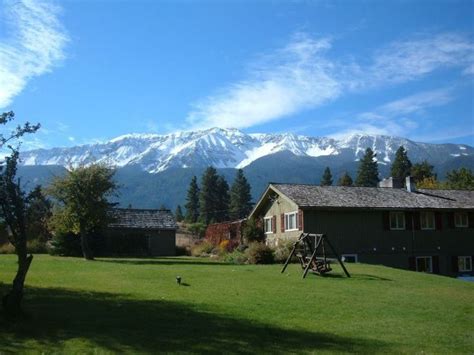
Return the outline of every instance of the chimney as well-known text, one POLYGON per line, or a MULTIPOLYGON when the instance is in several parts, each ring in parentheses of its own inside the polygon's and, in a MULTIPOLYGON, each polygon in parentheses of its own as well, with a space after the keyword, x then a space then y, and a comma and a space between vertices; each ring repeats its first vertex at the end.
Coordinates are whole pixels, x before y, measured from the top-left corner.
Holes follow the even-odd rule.
POLYGON ((381 188, 403 188, 403 182, 402 180, 397 178, 390 177, 385 179, 384 179, 378 183, 378 186, 381 188))
POLYGON ((414 181, 413 177, 409 176, 406 177, 406 183, 405 181, 407 191, 410 192, 415 192, 416 190, 416 185, 414 181))

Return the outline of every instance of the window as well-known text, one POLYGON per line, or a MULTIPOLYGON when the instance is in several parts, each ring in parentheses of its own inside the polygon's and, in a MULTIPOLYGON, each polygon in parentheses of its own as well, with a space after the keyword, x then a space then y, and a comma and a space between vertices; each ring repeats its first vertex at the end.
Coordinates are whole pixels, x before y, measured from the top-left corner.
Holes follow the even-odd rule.
POLYGON ((265 217, 264 220, 264 230, 265 234, 269 234, 273 233, 273 217, 265 217))
POLYGON ((458 270, 459 272, 463 272, 472 271, 472 257, 470 256, 459 256, 458 259, 458 270))
POLYGON ((456 212, 454 215, 455 227, 459 227, 464 228, 468 227, 468 214, 465 212, 456 212))
POLYGON ((416 257, 416 271, 422 272, 426 272, 431 273, 432 271, 432 257, 430 256, 422 256, 420 257, 416 257))
POLYGON ((403 212, 390 212, 390 229, 393 230, 404 230, 405 228, 405 213, 403 212))
POLYGON ((421 212, 420 215, 420 221, 421 229, 424 230, 434 230, 435 228, 435 217, 434 212, 421 212))
POLYGON ((357 254, 343 254, 342 257, 342 261, 348 263, 356 263, 358 262, 358 258, 357 254))
POLYGON ((285 231, 298 230, 297 219, 298 212, 292 212, 290 213, 286 213, 285 216, 285 231))

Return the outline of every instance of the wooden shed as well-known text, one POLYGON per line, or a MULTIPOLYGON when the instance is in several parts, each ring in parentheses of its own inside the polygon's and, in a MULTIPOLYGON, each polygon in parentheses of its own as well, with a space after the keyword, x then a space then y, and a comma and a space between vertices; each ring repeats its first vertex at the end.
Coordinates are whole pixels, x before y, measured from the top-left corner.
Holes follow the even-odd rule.
POLYGON ((176 232, 177 226, 173 215, 168 209, 121 209, 117 208, 109 211, 112 222, 109 223, 105 240, 105 245, 106 253, 117 255, 137 255, 160 256, 174 256, 176 247, 176 232))

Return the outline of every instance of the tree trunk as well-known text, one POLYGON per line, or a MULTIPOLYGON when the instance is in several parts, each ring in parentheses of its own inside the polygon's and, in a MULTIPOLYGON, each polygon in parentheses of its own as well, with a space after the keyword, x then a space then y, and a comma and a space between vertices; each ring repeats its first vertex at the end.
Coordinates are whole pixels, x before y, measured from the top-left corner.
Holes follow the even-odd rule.
POLYGON ((18 257, 18 268, 17 273, 13 282, 12 288, 9 293, 4 296, 2 300, 4 312, 8 318, 16 318, 22 314, 21 303, 23 296, 23 292, 25 279, 33 258, 33 255, 27 256, 26 243, 25 241, 25 245, 18 245, 16 249, 18 257))
POLYGON ((86 260, 94 260, 93 254, 91 249, 90 248, 88 240, 88 236, 84 229, 82 227, 80 230, 81 246, 83 255, 86 260))

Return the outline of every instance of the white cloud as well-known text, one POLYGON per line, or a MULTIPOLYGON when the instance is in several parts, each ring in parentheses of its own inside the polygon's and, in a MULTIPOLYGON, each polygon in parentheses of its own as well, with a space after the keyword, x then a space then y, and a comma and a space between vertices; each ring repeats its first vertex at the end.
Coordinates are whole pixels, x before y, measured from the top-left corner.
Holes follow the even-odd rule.
POLYGON ((451 91, 449 88, 427 91, 415 94, 386 104, 377 109, 384 114, 393 117, 420 112, 425 110, 426 108, 440 106, 447 104, 453 99, 451 91))
MULTIPOLYGON (((455 33, 443 33, 432 36, 418 37, 410 40, 393 42, 387 46, 375 52, 368 64, 362 65, 356 61, 346 62, 339 62, 329 59, 331 41, 326 38, 315 39, 306 34, 298 34, 283 48, 266 55, 264 60, 254 65, 247 78, 228 85, 215 94, 198 102, 186 119, 191 128, 228 127, 245 128, 279 119, 307 109, 315 108, 341 96, 357 92, 383 88, 388 85, 399 84, 420 78, 438 69, 450 67, 464 68, 466 74, 472 71, 472 63, 474 59, 474 45, 467 36, 455 33)), ((371 113, 365 113, 367 121, 370 114, 375 115, 372 119, 388 116, 392 113, 407 114, 418 112, 423 108, 442 105, 451 100, 449 93, 445 90, 435 90, 418 94, 386 105, 371 113)))
MULTIPOLYGON (((355 121, 351 123, 351 129, 345 128, 331 135, 333 138, 339 138, 354 134, 359 134, 363 133, 367 134, 388 135, 404 135, 415 130, 419 126, 417 117, 424 114, 428 108, 441 106, 447 104, 453 99, 450 87, 436 90, 422 92, 393 101, 380 106, 371 111, 361 113, 356 116, 355 121)), ((341 128, 340 119, 336 125, 341 128)))
POLYGON ((8 106, 14 97, 24 89, 30 79, 51 71, 54 65, 64 58, 64 48, 68 38, 58 19, 60 8, 48 1, 22 0, 6 0, 5 5, 4 17, 2 20, 6 21, 11 29, 11 37, 7 39, 3 38, 0 42, 0 108, 8 106))
POLYGON ((370 68, 369 76, 371 80, 364 84, 369 84, 378 85, 389 82, 394 83, 401 83, 416 79, 443 67, 467 67, 473 63, 474 59, 474 46, 472 40, 461 34, 455 33, 442 33, 435 36, 418 38, 412 40, 393 42, 388 46, 380 50, 375 54, 374 63, 370 68))
POLYGON ((305 35, 299 34, 287 46, 266 56, 260 63, 254 65, 247 79, 232 84, 226 87, 218 94, 207 98, 197 103, 193 112, 188 115, 187 121, 193 128, 226 127, 244 128, 260 124, 285 116, 296 113, 301 110, 315 107, 339 96, 341 92, 340 84, 333 75, 334 68, 332 63, 323 57, 323 53, 331 47, 328 39, 312 39, 305 35))

